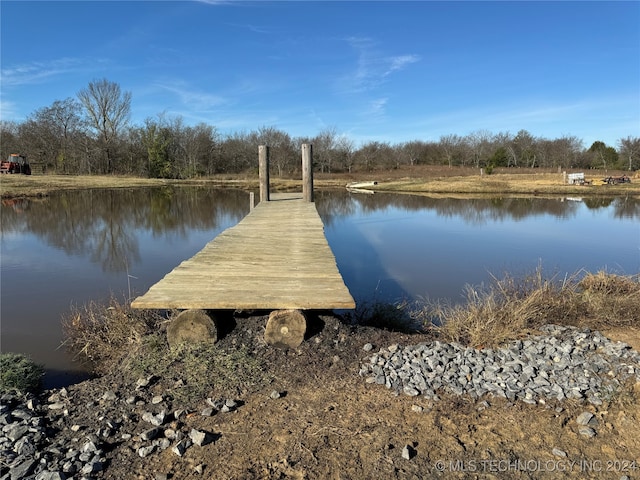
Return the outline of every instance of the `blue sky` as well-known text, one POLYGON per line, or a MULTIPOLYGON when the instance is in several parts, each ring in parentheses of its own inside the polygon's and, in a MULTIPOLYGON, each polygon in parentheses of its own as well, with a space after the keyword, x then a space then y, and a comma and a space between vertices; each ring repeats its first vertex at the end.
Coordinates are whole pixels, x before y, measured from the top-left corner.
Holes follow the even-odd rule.
POLYGON ((479 130, 516 133, 520 128, 547 139, 571 134, 583 140, 587 148, 596 139, 615 147, 618 138, 640 135, 640 2, 368 2, 360 2, 112 1, 1 1, 1 57, 0 112, 2 120, 21 122, 38 109, 75 95, 92 81, 105 78, 132 94, 132 123, 141 124, 147 117, 182 117, 187 126, 203 122, 214 126, 223 134, 255 130, 263 126, 275 127, 295 136, 312 136, 329 127, 357 142, 376 141, 396 143, 414 140, 436 141, 445 134, 465 135, 479 130))

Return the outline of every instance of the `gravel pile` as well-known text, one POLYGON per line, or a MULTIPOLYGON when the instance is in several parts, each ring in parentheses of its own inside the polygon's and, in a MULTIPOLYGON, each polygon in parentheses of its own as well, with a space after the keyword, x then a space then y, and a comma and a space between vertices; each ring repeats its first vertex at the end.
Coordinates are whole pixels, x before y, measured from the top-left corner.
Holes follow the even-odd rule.
MULTIPOLYGON (((437 400, 439 391, 478 398, 487 394, 533 404, 542 399, 583 399, 594 405, 599 405, 619 389, 622 383, 632 378, 640 382, 640 354, 624 343, 612 341, 596 331, 547 324, 542 330, 545 334, 514 342, 502 348, 478 350, 453 343, 434 342, 405 346, 395 344, 382 349, 361 366, 360 375, 366 377, 366 382, 384 385, 391 390, 413 396, 421 395, 437 400)), ((373 347, 365 345, 365 352, 373 347)))
POLYGON ((21 396, 10 394, 0 396, 0 480, 34 479, 41 480, 92 479, 109 466, 107 452, 126 445, 125 451, 143 458, 168 449, 181 458, 189 448, 202 447, 217 440, 219 434, 189 427, 185 420, 188 413, 207 416, 232 412, 241 406, 243 402, 230 399, 206 399, 201 412, 188 412, 183 409, 172 409, 170 400, 166 396, 151 393, 147 388, 154 382, 153 377, 139 380, 134 390, 115 391, 107 390, 93 398, 77 396, 65 389, 54 390, 47 396, 21 396))

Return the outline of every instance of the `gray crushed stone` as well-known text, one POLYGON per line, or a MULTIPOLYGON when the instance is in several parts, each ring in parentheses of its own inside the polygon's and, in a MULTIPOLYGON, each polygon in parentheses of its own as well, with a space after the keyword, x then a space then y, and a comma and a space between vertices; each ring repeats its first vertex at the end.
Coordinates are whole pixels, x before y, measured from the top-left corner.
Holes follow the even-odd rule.
POLYGON ((381 349, 362 364, 359 373, 367 383, 383 385, 395 392, 413 396, 420 395, 437 401, 439 392, 480 398, 485 395, 501 397, 533 404, 543 399, 580 399, 598 406, 618 390, 629 378, 640 382, 640 354, 623 342, 614 342, 597 331, 557 325, 547 325, 541 329, 544 334, 512 342, 504 347, 492 349, 476 349, 453 343, 434 342, 403 346, 396 344, 381 349))

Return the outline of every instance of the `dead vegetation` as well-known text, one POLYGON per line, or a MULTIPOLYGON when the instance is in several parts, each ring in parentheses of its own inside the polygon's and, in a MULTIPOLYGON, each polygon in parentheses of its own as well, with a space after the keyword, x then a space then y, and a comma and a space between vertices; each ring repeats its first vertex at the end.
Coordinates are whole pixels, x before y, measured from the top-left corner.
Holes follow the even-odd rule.
POLYGON ((166 392, 177 402, 185 406, 191 406, 207 397, 210 392, 214 391, 232 398, 237 396, 248 389, 254 389, 267 383, 270 379, 270 375, 264 371, 262 361, 252 354, 248 347, 239 345, 227 348, 218 344, 204 343, 182 343, 176 348, 169 348, 163 331, 150 334, 133 356, 129 354, 121 367, 131 382, 138 378, 162 377, 167 388, 166 392))
POLYGON ((65 339, 64 344, 67 349, 73 352, 78 358, 89 366, 95 373, 106 374, 120 367, 127 358, 135 357, 143 346, 145 338, 159 329, 161 324, 167 320, 157 312, 149 310, 135 310, 131 309, 128 302, 120 302, 113 296, 107 305, 93 301, 81 306, 74 306, 69 313, 62 318, 62 328, 65 339))
POLYGON ((501 279, 493 278, 493 282, 487 286, 474 287, 469 285, 465 286, 465 302, 459 304, 437 301, 426 301, 417 306, 413 306, 412 317, 419 319, 442 340, 479 348, 499 345, 511 340, 522 338, 534 332, 543 325, 551 323, 594 329, 640 325, 640 276, 622 276, 601 271, 596 273, 580 272, 568 277, 546 279, 539 268, 535 273, 520 279, 507 275, 501 279))
POLYGON ((62 321, 66 347, 91 368, 94 373, 102 375, 112 374, 117 371, 133 384, 138 378, 161 377, 170 385, 168 392, 184 405, 189 405, 192 400, 201 399, 213 388, 220 392, 236 393, 249 386, 261 385, 269 379, 262 369, 261 362, 253 356, 247 347, 234 345, 229 349, 208 343, 182 344, 175 348, 170 348, 166 339, 166 325, 177 312, 170 311, 165 317, 157 310, 133 310, 128 303, 111 298, 109 305, 91 302, 81 307, 75 307, 62 321))
MULTIPOLYGON (((640 195, 640 174, 634 172, 632 182, 618 185, 567 185, 564 181, 563 173, 552 169, 506 168, 496 168, 491 175, 481 174, 480 169, 469 167, 454 167, 422 165, 416 165, 372 172, 340 173, 314 173, 314 181, 316 188, 344 187, 348 182, 377 180, 376 191, 421 194, 504 194, 512 195, 525 194, 549 195, 560 194, 591 196, 606 195, 640 195)), ((3 175, 0 184, 0 195, 3 199, 30 196, 45 196, 55 191, 70 189, 148 187, 169 185, 182 186, 205 186, 227 188, 257 189, 259 185, 257 171, 244 174, 226 174, 187 180, 155 179, 125 176, 89 175, 76 176, 70 175, 3 175)), ((297 174, 289 177, 270 177, 270 186, 273 191, 300 191, 301 175, 297 174)), ((586 176, 587 180, 595 180, 630 173, 624 172, 589 170, 586 176)))
MULTIPOLYGON (((518 279, 507 274, 501 280, 495 277, 489 285, 465 286, 465 302, 454 304, 441 300, 390 305, 377 302, 362 305, 351 314, 345 315, 343 322, 354 326, 365 325, 387 330, 411 333, 430 333, 435 338, 478 348, 495 346, 535 333, 539 327, 551 323, 594 329, 640 326, 640 276, 622 276, 601 271, 596 273, 580 272, 571 276, 546 278, 540 268, 533 273, 518 279)), ((74 310, 62 320, 66 346, 91 365, 96 373, 105 374, 117 369, 129 371, 131 377, 159 374, 184 378, 185 391, 197 384, 209 372, 218 372, 213 376, 226 389, 235 389, 244 381, 260 383, 259 367, 249 350, 234 347, 235 351, 224 351, 213 345, 198 345, 173 351, 169 349, 165 337, 167 318, 152 310, 134 310, 112 298, 108 307, 94 302, 74 310), (244 365, 246 378, 226 378, 225 372, 233 371, 233 365, 244 365)))

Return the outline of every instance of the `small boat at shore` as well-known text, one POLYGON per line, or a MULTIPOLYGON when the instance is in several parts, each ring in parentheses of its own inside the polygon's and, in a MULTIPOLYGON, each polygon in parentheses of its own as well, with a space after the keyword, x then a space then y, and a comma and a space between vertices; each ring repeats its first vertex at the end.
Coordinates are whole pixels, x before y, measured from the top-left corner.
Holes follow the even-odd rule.
POLYGON ((377 185, 379 183, 376 181, 369 181, 365 182, 351 182, 346 185, 346 188, 352 188, 356 189, 370 187, 377 185))
POLYGON ((369 181, 365 182, 351 182, 346 185, 346 189, 351 193, 374 194, 374 191, 366 188, 367 187, 372 187, 377 185, 377 181, 369 181))

